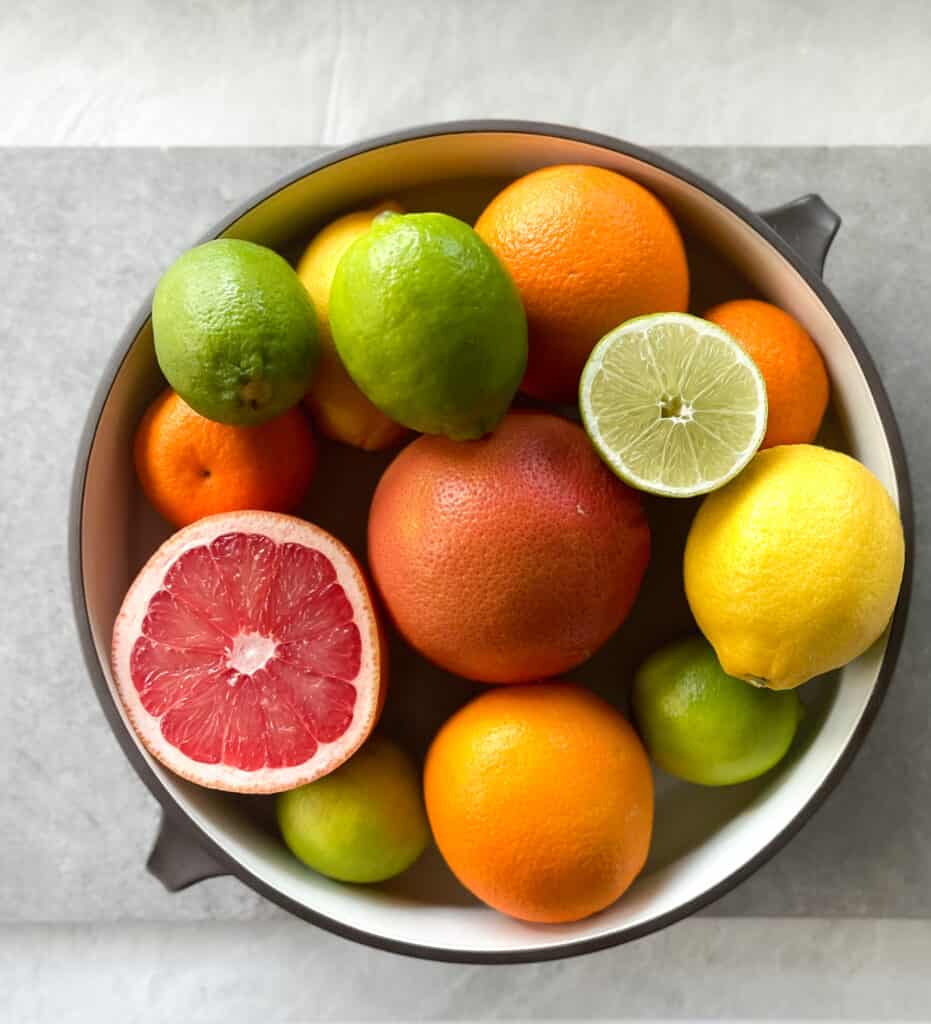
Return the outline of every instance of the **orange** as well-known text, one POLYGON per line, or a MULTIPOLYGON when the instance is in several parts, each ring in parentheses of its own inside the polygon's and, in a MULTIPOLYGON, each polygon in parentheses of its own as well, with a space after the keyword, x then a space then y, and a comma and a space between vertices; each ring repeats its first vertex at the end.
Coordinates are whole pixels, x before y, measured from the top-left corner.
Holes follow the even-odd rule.
POLYGON ((658 198, 633 180, 605 168, 577 165, 546 167, 516 180, 491 201, 474 227, 503 262, 516 282, 528 316, 529 362, 522 389, 540 399, 567 402, 575 401, 581 371, 595 343, 611 329, 637 315, 688 309, 689 275, 682 238, 672 216, 658 198))
POLYGON ((316 446, 306 417, 297 407, 256 427, 240 427, 218 423, 198 415, 174 392, 168 389, 151 404, 137 429, 134 446, 134 458, 139 481, 149 501, 163 517, 175 526, 184 526, 210 514, 250 509, 275 512, 290 512, 300 503, 311 481, 316 463, 316 446))
POLYGON ((437 845, 453 872, 474 895, 499 911, 528 922, 554 923, 578 920, 609 906, 627 889, 642 869, 649 851, 653 816, 653 782, 647 755, 633 728, 612 706, 588 691, 565 683, 553 682, 492 690, 472 701, 447 721, 434 740, 426 760, 424 783, 427 812, 437 845))
POLYGON ((739 299, 719 304, 706 312, 703 317, 717 324, 733 336, 753 359, 763 376, 767 388, 768 408, 767 430, 761 448, 812 442, 818 433, 827 405, 829 394, 828 376, 821 356, 814 342, 804 329, 792 316, 770 303, 753 299, 739 299))
POLYGON ((635 600, 649 558, 650 535, 639 494, 620 482, 597 456, 581 427, 558 417, 539 412, 515 412, 508 415, 492 435, 466 444, 438 436, 421 436, 400 453, 384 473, 372 500, 368 532, 370 567, 387 609, 404 638, 428 659, 451 672, 479 681, 499 683, 524 682, 561 674, 590 657, 623 622, 635 600))

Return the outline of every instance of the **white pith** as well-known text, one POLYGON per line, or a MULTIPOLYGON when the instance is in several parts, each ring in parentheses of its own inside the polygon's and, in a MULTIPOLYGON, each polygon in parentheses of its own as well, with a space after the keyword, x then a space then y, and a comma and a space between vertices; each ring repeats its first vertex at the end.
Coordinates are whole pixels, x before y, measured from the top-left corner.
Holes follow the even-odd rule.
MULTIPOLYGON (((371 731, 377 712, 382 666, 375 614, 363 578, 351 554, 331 535, 307 522, 294 517, 262 512, 240 512, 208 517, 176 533, 157 550, 130 587, 113 628, 112 666, 118 693, 132 725, 149 752, 176 773, 204 786, 238 792, 276 792, 304 784, 333 770, 358 748, 371 731), (166 573, 179 556, 192 547, 210 543, 215 537, 232 532, 261 534, 278 543, 294 542, 320 551, 334 566, 338 581, 356 612, 354 620, 363 638, 359 675, 352 681, 358 692, 353 718, 346 732, 332 743, 320 743, 310 759, 296 766, 247 771, 223 764, 208 764, 192 759, 163 739, 159 720, 144 708, 130 674, 130 656, 151 599, 161 587, 166 573)), ((251 660, 255 661, 256 645, 265 650, 271 641, 263 637, 261 646, 252 640, 251 660)))
POLYGON ((274 656, 277 645, 276 641, 272 638, 255 631, 242 631, 233 638, 233 645, 227 659, 227 665, 231 668, 244 675, 252 675, 270 661, 274 656))

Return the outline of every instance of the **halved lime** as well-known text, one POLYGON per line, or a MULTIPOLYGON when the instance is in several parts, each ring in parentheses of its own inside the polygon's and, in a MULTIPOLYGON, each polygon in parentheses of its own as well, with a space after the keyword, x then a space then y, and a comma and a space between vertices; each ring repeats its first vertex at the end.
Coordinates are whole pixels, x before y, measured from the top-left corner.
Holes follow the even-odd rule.
POLYGON ((601 339, 589 357, 580 381, 580 410, 585 427, 600 456, 619 477, 637 489, 672 497, 689 497, 713 491, 738 474, 760 447, 767 424, 767 400, 764 379, 751 358, 729 334, 711 322, 684 313, 660 313, 628 320, 601 339))

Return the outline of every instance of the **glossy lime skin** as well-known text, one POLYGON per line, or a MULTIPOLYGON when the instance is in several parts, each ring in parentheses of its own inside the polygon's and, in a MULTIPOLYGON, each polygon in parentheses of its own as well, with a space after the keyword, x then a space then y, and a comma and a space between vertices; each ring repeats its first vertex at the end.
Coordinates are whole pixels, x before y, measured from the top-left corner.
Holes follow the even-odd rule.
POLYGON ((234 425, 257 425, 285 412, 305 395, 319 358, 316 316, 310 298, 293 269, 280 255, 265 247, 237 239, 218 239, 199 246, 181 255, 164 274, 155 291, 152 314, 156 354, 161 369, 172 388, 197 412, 211 420, 234 425))
POLYGON ((459 440, 479 437, 494 429, 508 408, 524 374, 527 357, 527 322, 516 286, 496 256, 467 223, 441 213, 381 214, 370 231, 353 243, 338 263, 330 294, 329 319, 336 348, 349 373, 366 396, 391 419, 415 430, 459 440))
POLYGON ((724 673, 711 646, 703 637, 696 637, 668 645, 647 658, 636 674, 633 690, 633 708, 637 725, 650 755, 662 769, 684 780, 708 786, 730 785, 756 778, 774 767, 789 750, 802 716, 802 703, 793 691, 779 692, 757 687, 724 673))
POLYGON ((306 785, 280 794, 277 799, 277 818, 285 842, 298 859, 317 872, 337 880, 356 883, 378 883, 402 873, 418 859, 431 839, 423 801, 419 775, 409 756, 390 740, 375 736, 334 772, 306 785))

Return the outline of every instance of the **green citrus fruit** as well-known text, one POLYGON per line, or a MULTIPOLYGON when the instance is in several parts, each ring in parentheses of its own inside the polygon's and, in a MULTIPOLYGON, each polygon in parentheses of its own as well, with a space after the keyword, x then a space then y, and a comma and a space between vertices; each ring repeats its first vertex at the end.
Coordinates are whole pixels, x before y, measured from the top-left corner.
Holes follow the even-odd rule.
POLYGON ((711 646, 700 636, 666 646, 649 657, 636 673, 633 691, 633 706, 637 724, 650 755, 663 770, 688 781, 709 786, 729 785, 753 779, 774 767, 789 749, 802 715, 802 704, 795 693, 764 690, 724 673, 711 646))
POLYGON ((419 776, 409 756, 384 737, 374 737, 335 771, 307 785, 280 794, 277 799, 277 819, 286 844, 301 861, 319 873, 341 881, 360 883, 380 882, 402 873, 418 859, 430 840, 419 776))
POLYGON ((504 415, 523 376, 527 357, 527 326, 516 285, 491 250, 467 224, 445 214, 429 213, 402 215, 386 213, 377 218, 370 231, 353 243, 340 259, 330 292, 329 319, 336 348, 349 373, 366 396, 391 419, 415 430, 457 439, 477 438, 491 431, 504 415))
POLYGON ((374 219, 386 209, 400 209, 392 204, 383 204, 377 207, 348 213, 325 226, 310 242, 297 266, 297 273, 308 291, 317 314, 321 351, 321 361, 305 401, 312 414, 315 425, 329 438, 366 450, 379 450, 397 445, 409 432, 387 417, 370 402, 348 375, 335 349, 329 325, 329 300, 332 281, 341 256, 355 240, 369 230, 374 219))
POLYGON ((618 476, 635 488, 669 497, 689 497, 715 490, 736 475, 747 464, 761 444, 767 424, 767 394, 762 374, 741 346, 719 326, 685 313, 660 313, 631 319, 608 333, 595 347, 583 371, 580 386, 580 407, 585 428, 602 458, 618 476))
POLYGON ((262 246, 236 239, 218 239, 185 252, 163 275, 155 291, 152 316, 156 354, 160 366, 171 387, 197 412, 212 420, 233 425, 255 425, 269 420, 296 404, 305 395, 319 357, 316 318, 311 300, 293 269, 281 256, 262 246))

